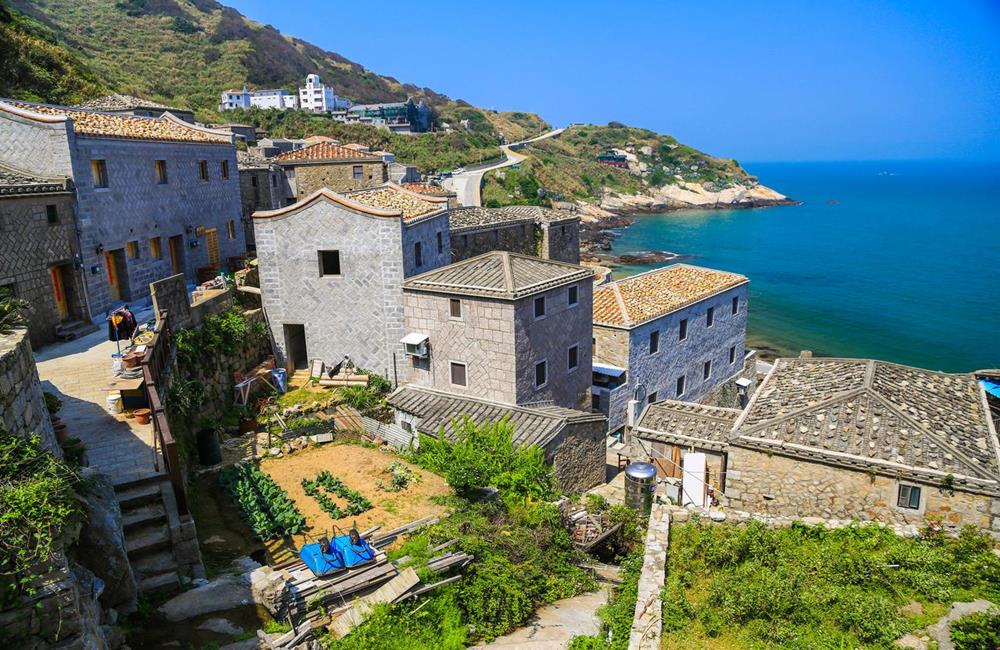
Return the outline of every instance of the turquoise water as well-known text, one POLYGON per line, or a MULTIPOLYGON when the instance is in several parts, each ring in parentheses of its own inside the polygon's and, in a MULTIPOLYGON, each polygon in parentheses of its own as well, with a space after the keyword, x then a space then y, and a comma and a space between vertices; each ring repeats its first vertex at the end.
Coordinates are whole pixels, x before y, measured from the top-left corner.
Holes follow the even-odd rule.
MULTIPOLYGON (((685 211, 639 216, 614 244, 615 253, 660 249, 688 256, 685 261, 746 274, 750 279, 749 337, 753 345, 771 347, 786 355, 806 348, 819 355, 870 357, 946 371, 963 371, 1000 366, 1000 164, 925 162, 763 163, 746 165, 763 183, 801 201, 804 205, 750 210, 685 211)), ((625 274, 650 267, 624 267, 625 274)))

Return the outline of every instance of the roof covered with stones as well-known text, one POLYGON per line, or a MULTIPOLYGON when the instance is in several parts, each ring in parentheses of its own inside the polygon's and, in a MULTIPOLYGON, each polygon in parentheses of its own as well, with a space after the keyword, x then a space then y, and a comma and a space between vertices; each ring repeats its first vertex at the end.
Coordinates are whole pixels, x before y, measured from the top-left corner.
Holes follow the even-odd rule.
POLYGON ((375 188, 339 194, 327 188, 321 188, 308 196, 291 205, 268 211, 257 211, 251 216, 255 219, 271 219, 288 217, 297 213, 318 201, 325 200, 350 210, 381 217, 402 217, 404 221, 413 221, 443 213, 447 208, 447 199, 443 197, 431 197, 414 194, 392 183, 388 183, 375 188))
POLYGON ((0 112, 13 113, 25 118, 39 121, 56 122, 67 119, 71 120, 74 133, 78 135, 125 139, 199 143, 232 144, 231 134, 192 125, 168 114, 157 117, 136 116, 102 112, 92 110, 33 103, 0 98, 0 112))
POLYGON ((949 474, 957 478, 956 482, 995 489, 1000 485, 1000 448, 980 387, 972 374, 948 374, 873 360, 853 359, 779 359, 754 395, 735 427, 732 444, 762 448, 848 466, 908 472, 941 478, 949 474))
POLYGON ((460 424, 463 418, 467 416, 477 423, 488 423, 497 422, 505 418, 513 428, 514 443, 519 446, 534 444, 544 448, 568 423, 585 422, 600 420, 603 416, 570 409, 551 406, 538 408, 509 405, 412 385, 407 385, 396 390, 387 400, 391 406, 421 418, 417 430, 428 435, 437 435, 443 427, 445 439, 454 440, 456 423, 460 424))
POLYGON ((726 447, 734 424, 741 413, 740 409, 714 407, 690 402, 666 400, 647 405, 636 424, 635 431, 639 438, 683 446, 693 446, 711 449, 721 449, 726 447))
POLYGON ((128 94, 113 93, 104 96, 82 102, 76 108, 100 111, 122 111, 138 109, 161 109, 165 111, 191 112, 186 110, 168 106, 128 94))
POLYGON ((356 161, 381 161, 378 157, 351 147, 345 146, 332 141, 321 141, 299 149, 283 153, 275 157, 276 161, 280 163, 311 162, 326 162, 333 161, 337 162, 356 161))
POLYGON ((400 186, 409 191, 421 194, 440 196, 454 195, 454 193, 440 186, 424 182, 408 182, 400 184, 402 185, 400 186))
POLYGON ((272 163, 265 157, 246 151, 237 150, 237 164, 239 169, 269 169, 272 163))
POLYGON ((483 228, 501 225, 511 225, 523 223, 551 223, 580 219, 574 213, 549 209, 536 206, 507 206, 502 208, 468 207, 459 208, 452 211, 450 227, 452 231, 483 228))
POLYGON ((48 178, 37 176, 31 173, 20 170, 0 162, 0 196, 58 192, 68 191, 70 186, 68 178, 48 178))
POLYGON ((631 328, 699 302, 721 292, 747 283, 748 279, 742 275, 684 264, 676 264, 619 280, 595 288, 593 303, 594 323, 619 327, 631 328))
POLYGON ((592 274, 589 269, 577 265, 501 251, 493 251, 408 278, 403 284, 404 289, 487 297, 508 300, 515 300, 551 289, 564 284, 590 278, 592 274))

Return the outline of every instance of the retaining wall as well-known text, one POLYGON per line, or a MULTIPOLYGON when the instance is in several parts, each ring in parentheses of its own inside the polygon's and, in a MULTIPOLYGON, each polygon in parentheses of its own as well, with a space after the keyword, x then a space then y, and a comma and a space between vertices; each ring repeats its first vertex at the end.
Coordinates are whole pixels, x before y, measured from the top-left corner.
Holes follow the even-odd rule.
POLYGON ((41 437, 43 446, 58 456, 62 457, 62 452, 56 440, 50 418, 46 408, 29 338, 27 329, 18 328, 7 334, 0 334, 0 419, 7 430, 17 435, 26 437, 35 432, 41 437))

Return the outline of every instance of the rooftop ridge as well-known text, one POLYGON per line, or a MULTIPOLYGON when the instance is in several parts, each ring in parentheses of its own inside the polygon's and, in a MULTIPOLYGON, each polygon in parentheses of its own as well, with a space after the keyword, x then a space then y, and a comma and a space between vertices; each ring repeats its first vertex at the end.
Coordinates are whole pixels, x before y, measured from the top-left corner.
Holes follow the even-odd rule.
POLYGON ((403 217, 403 210, 391 210, 379 209, 337 193, 327 188, 323 187, 293 204, 269 211, 257 211, 252 214, 252 219, 268 219, 289 216, 295 213, 322 198, 326 199, 358 212, 381 217, 403 217))

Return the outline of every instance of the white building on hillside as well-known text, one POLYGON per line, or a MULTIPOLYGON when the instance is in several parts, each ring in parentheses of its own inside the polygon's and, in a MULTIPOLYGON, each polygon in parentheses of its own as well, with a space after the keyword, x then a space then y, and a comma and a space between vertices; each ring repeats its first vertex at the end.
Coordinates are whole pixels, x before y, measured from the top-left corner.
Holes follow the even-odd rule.
POLYGON ((348 108, 352 105, 350 101, 335 94, 332 87, 324 85, 317 74, 311 74, 307 76, 305 87, 299 87, 299 105, 302 110, 317 112, 329 112, 348 108))
POLYGON ((221 101, 219 107, 219 111, 241 109, 248 109, 251 105, 251 94, 245 85, 242 90, 226 90, 221 93, 221 101))
POLYGON ((283 110, 290 108, 295 109, 299 108, 299 98, 297 94, 294 94, 284 89, 265 89, 254 91, 251 95, 250 101, 251 105, 264 109, 283 110))

